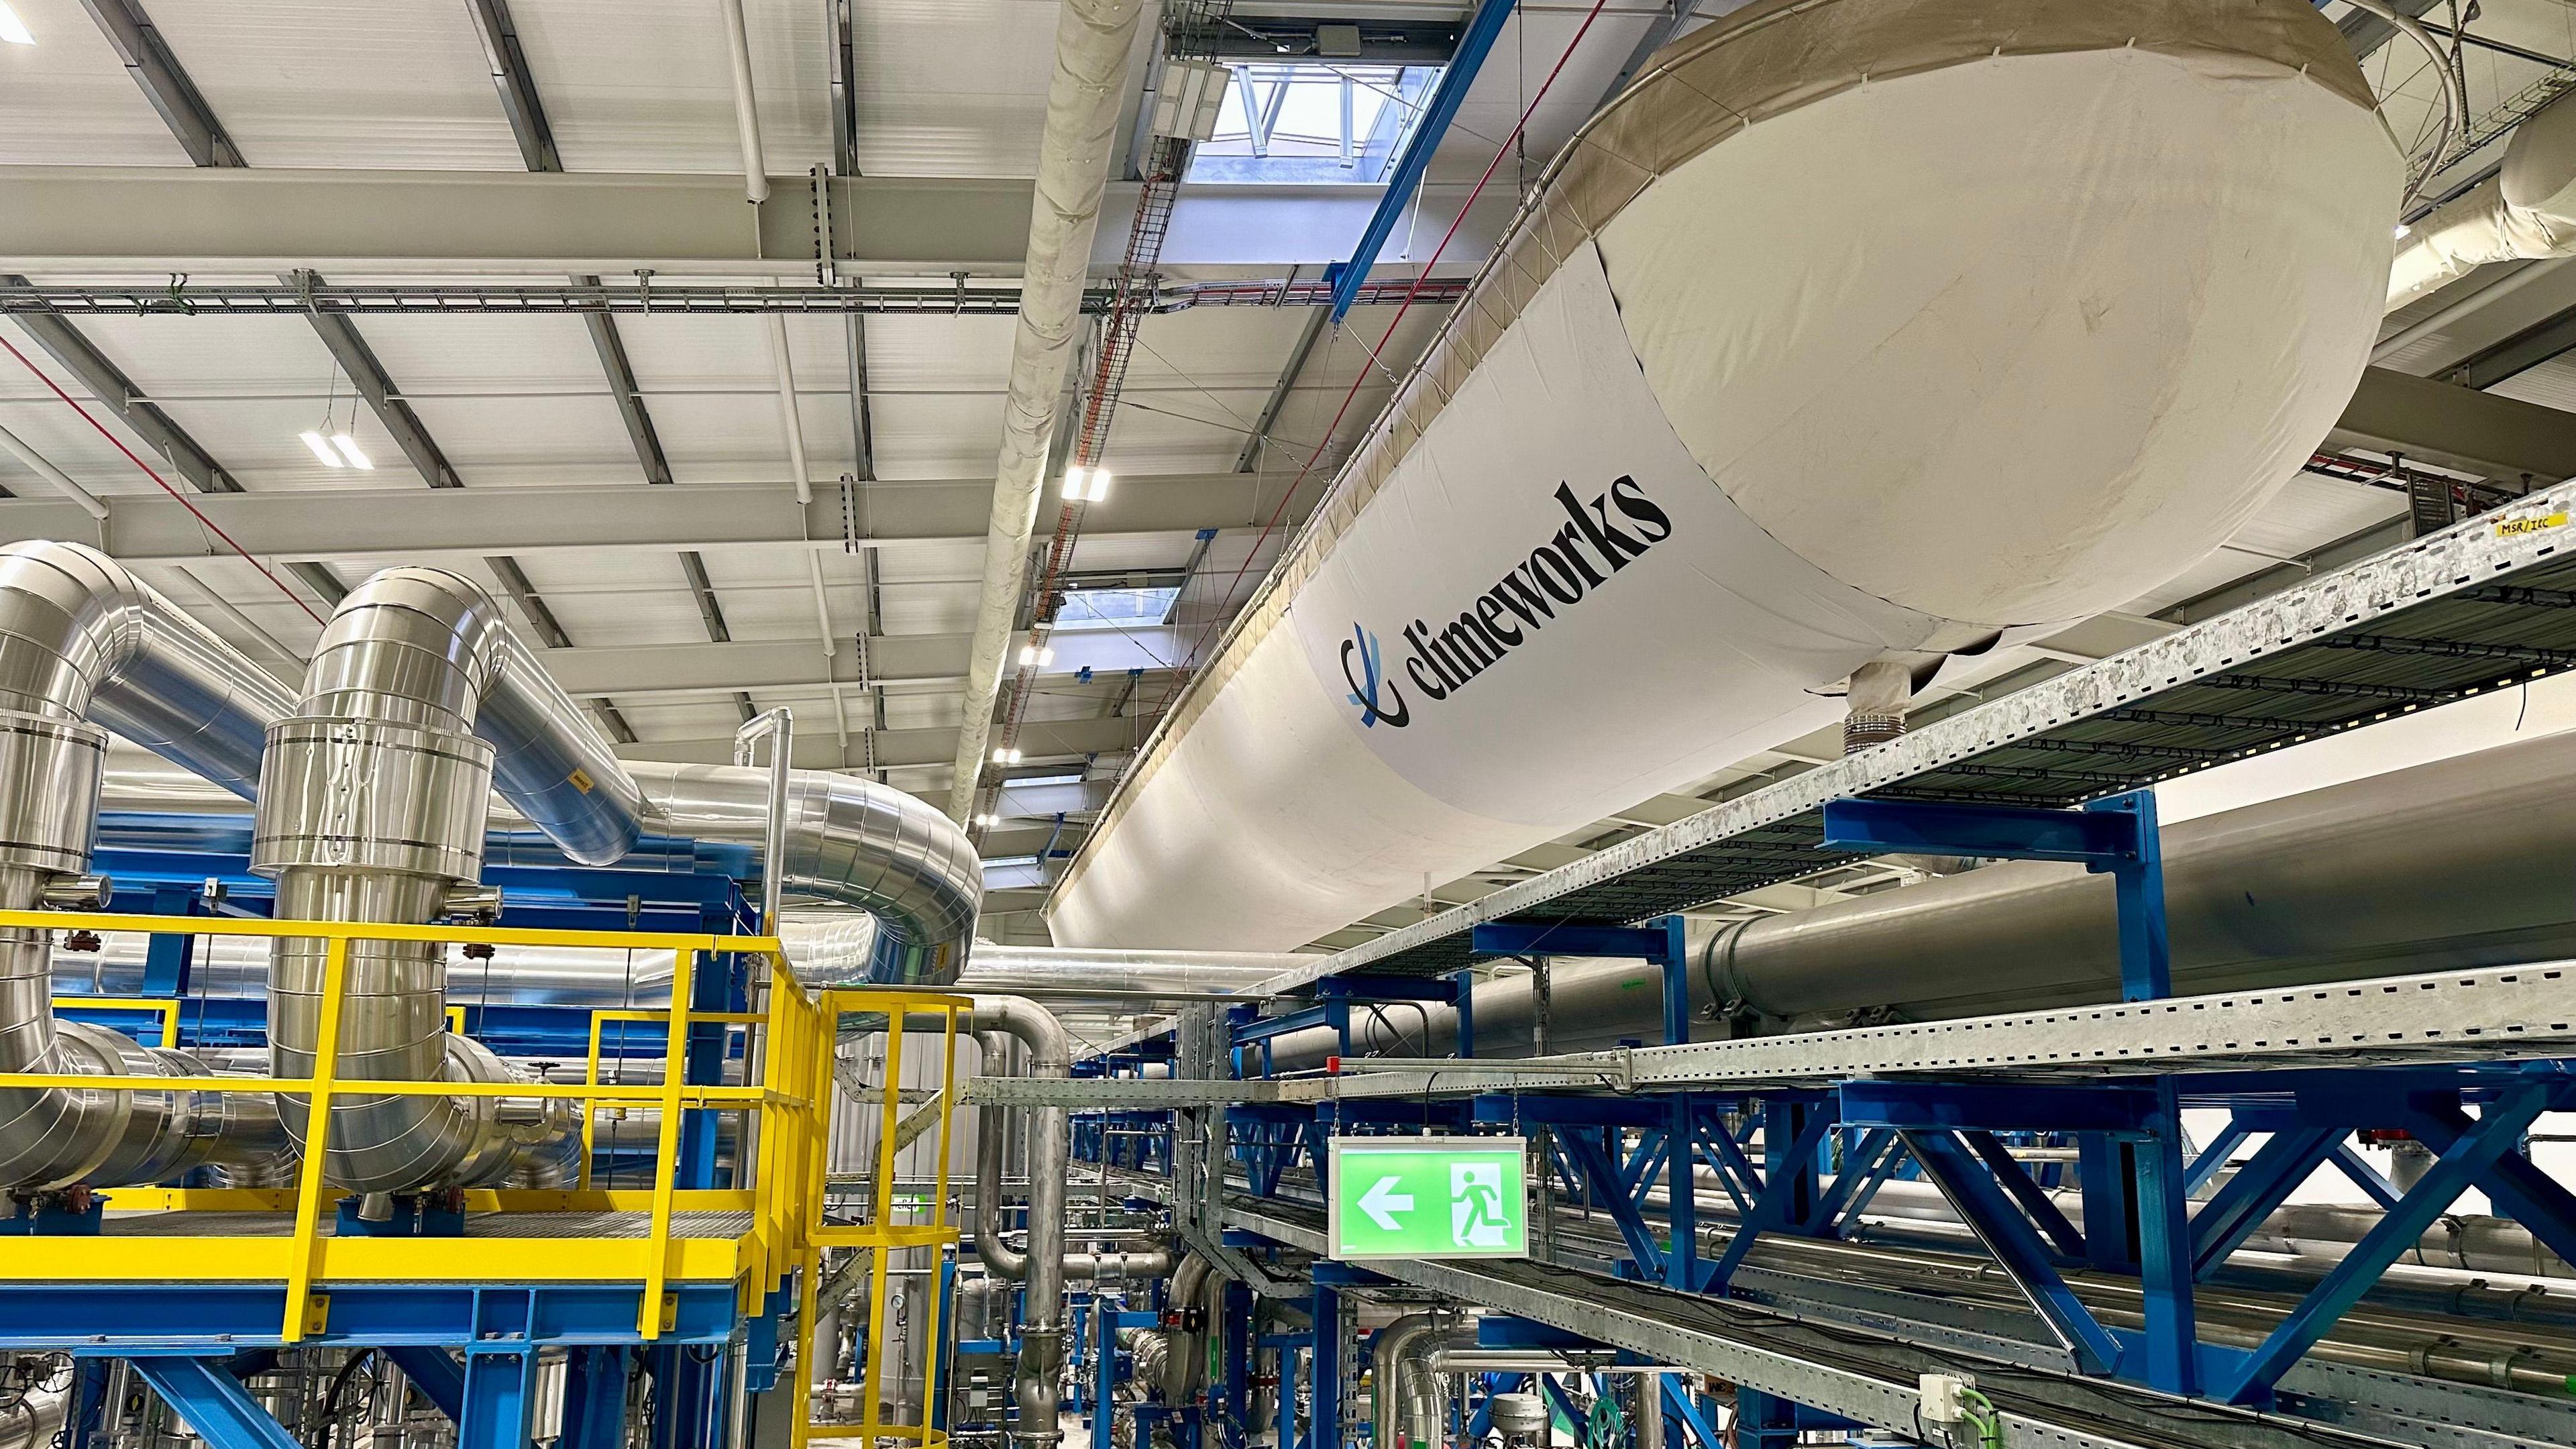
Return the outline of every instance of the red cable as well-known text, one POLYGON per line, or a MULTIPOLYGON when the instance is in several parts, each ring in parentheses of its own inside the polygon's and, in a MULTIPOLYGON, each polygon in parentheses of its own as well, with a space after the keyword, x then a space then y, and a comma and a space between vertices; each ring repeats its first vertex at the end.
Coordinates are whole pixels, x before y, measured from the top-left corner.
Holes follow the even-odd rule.
POLYGON ((0 337, 0 347, 5 349, 51 391, 223 542, 257 570, 318 624, 326 622, 297 594, 194 504, 183 492, 169 483, 4 337, 0 337))
MULTIPOLYGON (((1582 24, 1497 151, 1428 260, 1413 279, 1372 355, 1381 354, 1478 198, 1526 128, 1532 116, 1606 4, 1606 0, 1596 0, 1582 24)), ((1277 526, 1294 496, 1339 428, 1369 371, 1361 368, 1327 428, 1291 482, 1220 598, 1228 598, 1249 568, 1250 561, 1277 526)), ((1221 618, 1213 616, 1196 637, 1184 657, 1185 666, 1194 669, 1197 652, 1221 618)), ((1169 705, 1186 683, 1186 677, 1158 707, 1156 713, 1169 705)))

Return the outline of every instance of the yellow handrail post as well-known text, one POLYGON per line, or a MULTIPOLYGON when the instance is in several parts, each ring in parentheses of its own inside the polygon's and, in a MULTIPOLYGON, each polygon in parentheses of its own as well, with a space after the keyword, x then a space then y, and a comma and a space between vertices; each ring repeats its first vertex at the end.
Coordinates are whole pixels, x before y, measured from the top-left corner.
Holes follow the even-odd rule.
POLYGON ((317 1237, 327 1176, 329 1113, 336 1077, 350 939, 342 935, 327 940, 316 1059, 312 1069, 305 1124, 305 1148, 300 1173, 281 1336, 286 1343, 299 1342, 315 1327, 308 1309, 318 1253, 317 1237))
POLYGON ((696 961, 696 951, 675 951, 655 1173, 653 1180, 653 1201, 638 1327, 639 1336, 649 1341, 659 1338, 663 1329, 663 1299, 670 1266, 670 1230, 679 1143, 692 977, 696 961))

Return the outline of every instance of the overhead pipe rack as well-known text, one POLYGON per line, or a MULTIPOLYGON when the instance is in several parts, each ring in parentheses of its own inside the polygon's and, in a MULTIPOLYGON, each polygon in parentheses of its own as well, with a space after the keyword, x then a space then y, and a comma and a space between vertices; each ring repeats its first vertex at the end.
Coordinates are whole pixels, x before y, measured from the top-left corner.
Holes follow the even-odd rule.
MULTIPOLYGON (((1077 1149, 1169 1207, 1193 1247, 1263 1294, 1304 1301, 1316 1328, 1296 1344, 1319 1438, 1339 1422, 1346 1294, 1433 1291, 1591 1347, 1694 1368, 1735 1384, 1737 1449, 1794 1443, 1798 1428, 1849 1424, 1923 1437, 1921 1372, 1980 1373, 2009 1444, 2576 1443, 2576 1409, 2566 1398, 2342 1367, 2310 1353, 2472 1188, 2558 1260, 2576 1262, 2576 1196, 2532 1163, 2521 1139, 2541 1114, 2576 1109, 2576 976, 2552 964, 2398 973, 2365 980, 2173 996, 2152 782, 2576 666, 2576 560, 2565 547, 2576 485, 2562 486, 1781 782, 1262 984, 1284 1007, 1197 1008, 1111 1043, 1071 1082, 978 1081, 972 1100, 1065 1104, 1085 1113, 1077 1149), (2115 877, 2121 999, 2087 1006, 1694 1043, 1678 911, 1843 861, 1892 852, 2072 861, 2115 877), (1333 1137, 1523 1132, 1541 1142, 1530 1262, 1331 1261, 1316 1202, 1333 1137), (2029 1310, 2011 1339, 1941 1328, 1933 1303, 1891 1291, 1827 1293, 1779 1270, 1773 1248, 1857 1238, 1873 1196, 1905 1176, 1933 1186, 2029 1310), (1489 956, 1628 956, 1660 968, 1664 1045, 1477 1059, 1468 967, 1489 956), (2205 1331, 2195 1306, 2266 1219, 2318 1170, 2348 1176, 2382 1215, 2252 1327, 2205 1331), (1457 1056, 1353 1056, 1354 1011, 1408 1001, 1456 1007, 1457 1056), (1555 1245, 1553 1198, 1614 1233, 1604 1278, 1555 1245), (2394 1132, 2424 1144, 2430 1167, 2402 1186, 2363 1160, 2354 1142, 2394 1132), (1339 1035, 1343 1053, 1320 1072, 1272 1073, 1272 1043, 1319 1027, 1339 1035), (2228 1127, 2195 1152, 2180 1129, 2184 1107, 2225 1109, 2228 1127), (2120 1285, 2133 1309, 2105 1316, 2102 1284, 2120 1285)), ((1659 1398, 1668 1443, 1705 1432, 1705 1408, 1680 1389, 1659 1398)), ((1224 1384, 1191 1408, 1245 1443, 1249 1405, 1224 1384)))

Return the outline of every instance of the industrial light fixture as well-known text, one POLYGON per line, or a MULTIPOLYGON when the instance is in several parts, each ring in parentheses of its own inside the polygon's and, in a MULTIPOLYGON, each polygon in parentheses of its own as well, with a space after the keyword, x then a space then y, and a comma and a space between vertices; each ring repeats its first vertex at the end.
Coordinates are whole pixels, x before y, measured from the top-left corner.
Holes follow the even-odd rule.
POLYGON ((319 431, 308 430, 299 434, 299 438, 314 454, 324 467, 336 469, 348 466, 327 439, 319 431))
POLYGON ((999 815, 988 812, 979 814, 974 817, 973 822, 976 826, 988 828, 997 826, 999 822, 999 815))
POLYGON ((1021 762, 1023 753, 1020 749, 1013 747, 997 747, 993 752, 992 758, 994 763, 1008 765, 1015 765, 1021 762))
POLYGON ((2395 240, 2402 240, 2411 234, 2411 228, 2408 224, 2401 222, 2395 225, 2393 235, 2395 240))
POLYGON ((19 45, 35 45, 35 38, 11 6, 4 0, 0 0, 0 42, 19 45))
POLYGON ((1073 466, 1066 469, 1061 494, 1066 501, 1104 501, 1114 477, 1106 468, 1073 466))
POLYGON ((1052 664, 1054 656, 1053 648, 1032 643, 1023 645, 1019 653, 1018 662, 1021 667, 1043 667, 1052 664))
POLYGON ((330 442, 345 459, 348 466, 360 470, 373 470, 373 463, 360 449, 351 435, 344 432, 333 435, 330 442))

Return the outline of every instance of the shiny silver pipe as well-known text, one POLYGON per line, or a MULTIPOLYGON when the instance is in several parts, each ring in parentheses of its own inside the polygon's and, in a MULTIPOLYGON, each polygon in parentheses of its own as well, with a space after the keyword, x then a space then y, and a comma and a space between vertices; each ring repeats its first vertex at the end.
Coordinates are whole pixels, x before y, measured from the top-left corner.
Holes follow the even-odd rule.
MULTIPOLYGON (((23 541, 0 548, 0 782, 0 906, 24 910, 87 891, 83 904, 99 905, 96 889, 79 886, 93 849, 107 725, 234 790, 251 791, 259 760, 244 744, 285 693, 248 661, 106 556, 80 545, 23 541)), ((275 1117, 254 1099, 214 1093, 11 1089, 0 1092, 0 1186, 33 1188, 154 1182, 203 1164, 256 1172, 273 1162, 282 1144, 275 1117)), ((0 1071, 74 1075, 205 1076, 207 1068, 176 1052, 137 1046, 118 1033, 57 1020, 52 1014, 49 932, 0 930, 0 1071)))
POLYGON ((1146 994, 1157 992, 1238 993, 1296 967, 1311 964, 1312 957, 1299 953, 1129 950, 1062 947, 1007 946, 983 941, 977 944, 969 978, 985 990, 1000 991, 1067 988, 1146 994))
MULTIPOLYGON (((559 742, 573 707, 511 636, 498 603, 470 580, 433 569, 400 568, 381 571, 341 600, 316 647, 297 713, 270 725, 253 828, 251 869, 275 878, 280 918, 419 925, 448 916, 450 893, 479 879, 488 802, 495 786, 575 859, 613 859, 635 836, 632 798, 585 767, 610 768, 559 742)), ((358 1194, 513 1180, 558 1181, 575 1120, 558 1102, 532 1114, 514 1113, 501 1099, 382 1096, 351 1092, 333 1101, 325 1135, 326 1171, 333 1182, 358 1194)), ((357 941, 348 943, 337 1059, 341 1081, 511 1081, 517 1076, 483 1047, 446 1030, 446 946, 430 942, 357 941)), ((270 1008, 271 1068, 280 1077, 310 1076, 317 1054, 327 958, 324 942, 283 938, 272 945, 270 1008)), ((309 1142, 308 1102, 281 1095, 279 1113, 300 1145, 309 1142)))
MULTIPOLYGON (((949 984, 966 965, 981 904, 982 872, 976 849, 963 830, 933 807, 904 792, 868 779, 817 771, 789 771, 784 876, 790 897, 866 910, 881 923, 863 974, 799 973, 810 985, 829 986, 863 980, 883 984, 949 984)), ((673 835, 759 845, 767 834, 769 771, 749 767, 631 763, 626 767, 637 781, 652 815, 673 835)))
MULTIPOLYGON (((2552 804, 2576 789, 2576 731, 2523 741, 2171 825, 2161 834, 2175 989, 2192 993, 2576 957, 2576 925, 2557 866, 2576 845, 2576 818, 2552 804)), ((1692 930, 1693 1019, 1744 1013, 1775 1029, 1886 1019, 1926 1019, 2116 999, 2118 975, 2113 884, 2074 865, 2010 861, 1794 913, 1692 930)), ((1559 962, 1554 970, 1551 1033, 1557 1051, 1660 1039, 1660 979, 1639 962, 1559 962)), ((1454 1043, 1454 1013, 1442 1005, 1387 1004, 1353 1016, 1354 1049, 1370 1054, 1446 1056, 1454 1043)), ((1480 1056, 1527 1052, 1532 1010, 1527 976, 1481 982, 1471 997, 1480 1056)), ((1314 1067, 1339 1048, 1329 1028, 1277 1039, 1273 1059, 1282 1068, 1314 1067)))
MULTIPOLYGON (((1168 1297, 1174 1324, 1168 1333, 1168 1356, 1159 1387, 1163 1403, 1176 1409, 1194 1399, 1197 1367, 1205 1358, 1206 1328, 1194 1331, 1182 1325, 1189 1310, 1200 1306, 1211 1274, 1209 1261, 1196 1255, 1186 1256, 1172 1276, 1168 1297)), ((1214 1318, 1203 1315, 1203 1324, 1213 1324, 1214 1318)))
POLYGON ((1455 1316, 1436 1311, 1404 1315, 1379 1330, 1372 1340, 1372 1410, 1375 1442, 1390 1449, 1446 1449, 1447 1414, 1444 1394, 1433 1365, 1434 1354, 1450 1349, 1470 1347, 1477 1341, 1473 1327, 1461 1328, 1455 1316))
POLYGON ((1442 1376, 1471 1373, 1592 1373, 1634 1375, 1655 1375, 1690 1372, 1671 1365, 1621 1364, 1610 1354, 1578 1356, 1521 1350, 1488 1350, 1469 1347, 1441 1349, 1429 1356, 1431 1373, 1442 1376))
MULTIPOLYGON (((1002 1119, 979 1114, 976 1212, 972 1245, 992 1274, 1026 1284, 1021 1352, 1014 1374, 1014 1394, 1020 1413, 1014 1441, 1047 1447, 1059 1443, 1057 1378, 1063 1361, 1065 1309, 1065 1193, 1071 1157, 1068 1115, 1063 1107, 1030 1107, 1027 1250, 1010 1250, 1000 1234, 1002 1119)), ((1068 1079, 1072 1059, 1071 1040, 1051 1013, 1038 1003, 1011 996, 974 997, 973 1024, 986 1061, 1001 1059, 1000 1035, 1009 1035, 1028 1048, 1027 1075, 1034 1078, 1068 1079)))

